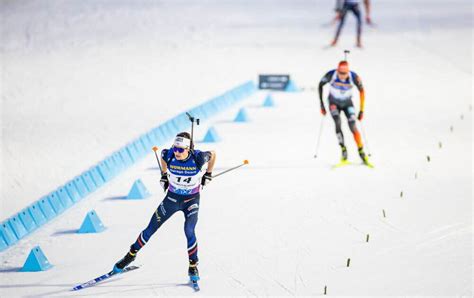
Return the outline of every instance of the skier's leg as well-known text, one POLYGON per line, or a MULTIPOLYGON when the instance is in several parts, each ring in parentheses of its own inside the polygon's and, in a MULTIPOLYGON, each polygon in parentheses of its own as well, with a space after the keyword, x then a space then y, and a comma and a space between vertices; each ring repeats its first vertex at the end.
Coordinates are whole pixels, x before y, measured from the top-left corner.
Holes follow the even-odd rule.
POLYGON ((145 245, 150 238, 163 223, 174 213, 179 210, 179 206, 175 199, 170 198, 167 193, 167 195, 161 203, 152 216, 150 221, 146 229, 142 231, 135 242, 131 246, 129 252, 120 260, 116 263, 113 269, 116 272, 120 272, 128 265, 135 260, 137 252, 145 245))
POLYGON ((345 107, 344 111, 347 117, 350 129, 353 134, 354 139, 357 145, 359 155, 363 162, 367 164, 368 160, 363 148, 363 144, 361 135, 357 128, 356 123, 356 119, 355 110, 352 104, 346 108, 345 107))
POLYGON ((342 132, 341 123, 340 112, 338 107, 334 104, 330 104, 329 108, 330 110, 331 115, 335 123, 335 127, 336 133, 339 143, 339 144, 341 147, 345 147, 344 144, 344 137, 342 132))
POLYGON ((354 5, 351 9, 355 16, 357 21, 357 46, 360 47, 362 46, 361 41, 362 24, 361 13, 359 7, 359 5, 354 5))
POLYGON ((347 150, 345 146, 343 133, 342 131, 340 113, 340 109, 337 105, 333 104, 330 104, 329 109, 330 107, 330 111, 335 123, 336 134, 341 148, 341 160, 345 161, 348 157, 347 150))
POLYGON ((341 32, 344 25, 347 12, 347 6, 346 8, 345 4, 340 13, 340 18, 337 30, 334 39, 331 44, 331 45, 335 46, 339 38, 341 32))
POLYGON ((193 279, 199 279, 199 273, 197 268, 198 262, 198 245, 196 236, 195 229, 198 219, 199 206, 200 198, 198 194, 197 196, 185 203, 184 202, 182 211, 184 212, 185 220, 184 229, 187 241, 187 249, 189 261, 189 268, 188 272, 189 276, 193 279))
POLYGON ((199 195, 192 200, 184 204, 183 211, 185 217, 184 230, 186 236, 187 242, 188 255, 190 260, 197 262, 198 260, 198 253, 197 255, 198 249, 197 240, 195 232, 195 228, 198 221, 199 204, 200 200, 199 195))
POLYGON ((361 135, 357 128, 356 121, 355 108, 351 105, 344 109, 344 112, 348 120, 349 127, 353 135, 353 136, 358 148, 362 148, 363 146, 361 135))
POLYGON ((142 231, 135 242, 131 246, 135 251, 139 251, 148 241, 151 237, 161 226, 166 220, 170 218, 173 214, 179 210, 179 203, 175 199, 171 198, 167 195, 155 211, 152 216, 147 227, 142 231))

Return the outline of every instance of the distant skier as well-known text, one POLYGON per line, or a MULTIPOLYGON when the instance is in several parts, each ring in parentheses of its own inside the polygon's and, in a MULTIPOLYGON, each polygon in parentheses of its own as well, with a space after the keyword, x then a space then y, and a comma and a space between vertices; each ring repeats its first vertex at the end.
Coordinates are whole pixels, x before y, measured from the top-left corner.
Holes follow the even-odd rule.
MULTIPOLYGON (((336 19, 340 21, 337 29, 336 34, 332 42, 331 41, 331 46, 335 46, 337 43, 341 32, 344 25, 346 16, 348 11, 351 11, 355 16, 357 20, 357 28, 356 47, 362 47, 361 38, 362 27, 362 23, 361 12, 359 6, 360 0, 337 0, 336 5, 336 19)), ((370 9, 370 0, 364 0, 364 4, 366 13, 366 20, 367 24, 371 24, 370 9)))
POLYGON ((160 183, 164 190, 167 191, 166 196, 153 214, 149 223, 145 230, 140 233, 137 239, 131 246, 129 252, 119 261, 115 265, 113 269, 116 272, 120 272, 134 261, 139 250, 148 242, 151 237, 162 225, 167 220, 177 211, 183 211, 185 218, 184 230, 187 240, 187 249, 189 260, 189 268, 188 273, 192 281, 199 281, 198 264, 198 246, 195 231, 195 227, 197 223, 200 199, 200 192, 201 186, 207 185, 212 179, 212 172, 216 159, 216 155, 214 151, 201 151, 192 149, 190 133, 182 132, 177 135, 171 148, 162 150, 161 155, 161 163, 162 173, 160 183), (206 173, 203 173, 203 166, 207 163, 206 173))
POLYGON ((351 131, 357 145, 360 157, 365 164, 371 166, 363 149, 363 144, 361 136, 356 125, 356 120, 362 121, 364 114, 364 106, 365 100, 364 89, 360 77, 354 72, 349 70, 349 65, 347 61, 341 61, 338 65, 337 69, 332 70, 326 73, 319 83, 319 96, 322 116, 325 116, 327 112, 323 100, 323 88, 325 84, 330 83, 328 102, 329 100, 329 109, 335 123, 336 133, 342 153, 341 163, 347 163, 348 153, 344 142, 344 138, 341 127, 341 121, 340 112, 343 111, 346 116, 351 131), (354 106, 352 100, 352 88, 355 85, 359 91, 360 97, 360 108, 357 118, 356 118, 354 106))

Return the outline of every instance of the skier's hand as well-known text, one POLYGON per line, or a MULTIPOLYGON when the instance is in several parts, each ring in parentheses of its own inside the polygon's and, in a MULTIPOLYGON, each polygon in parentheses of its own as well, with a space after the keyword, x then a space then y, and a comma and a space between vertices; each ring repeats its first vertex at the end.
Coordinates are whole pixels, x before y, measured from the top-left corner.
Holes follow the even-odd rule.
POLYGON ((208 185, 211 182, 212 178, 212 172, 206 172, 202 178, 201 183, 202 186, 208 185))
POLYGON ((165 191, 167 190, 169 186, 169 182, 167 173, 163 173, 160 180, 160 184, 164 190, 165 191))
POLYGON ((363 111, 360 111, 358 115, 358 120, 361 121, 362 121, 364 113, 363 111))

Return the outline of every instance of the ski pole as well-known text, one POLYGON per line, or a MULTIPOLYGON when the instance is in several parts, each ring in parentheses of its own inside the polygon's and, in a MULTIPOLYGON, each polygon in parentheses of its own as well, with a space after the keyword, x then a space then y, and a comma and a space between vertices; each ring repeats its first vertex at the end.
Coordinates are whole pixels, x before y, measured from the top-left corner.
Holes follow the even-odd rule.
POLYGON ((224 174, 228 172, 232 171, 245 165, 249 163, 248 160, 244 160, 242 164, 239 165, 228 169, 221 172, 217 174, 212 176, 212 178, 214 178, 224 174))
POLYGON ((317 158, 318 152, 319 152, 320 142, 321 137, 324 125, 325 116, 324 115, 321 119, 321 122, 318 136, 317 140, 316 149, 315 153, 314 158, 317 158))
POLYGON ((364 126, 362 122, 363 121, 359 121, 361 128, 362 133, 362 137, 363 137, 365 145, 366 145, 368 156, 370 157, 371 155, 369 147, 368 140, 366 136, 364 126))
POLYGON ((151 149, 154 151, 156 159, 160 169, 160 172, 163 173, 163 172, 159 158, 157 153, 158 149, 159 148, 155 146, 151 149))

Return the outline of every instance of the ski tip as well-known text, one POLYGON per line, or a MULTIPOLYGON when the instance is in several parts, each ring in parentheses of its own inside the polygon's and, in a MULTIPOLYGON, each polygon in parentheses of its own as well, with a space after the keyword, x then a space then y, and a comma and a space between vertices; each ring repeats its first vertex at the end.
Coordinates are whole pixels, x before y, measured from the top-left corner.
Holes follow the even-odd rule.
POLYGON ((374 165, 367 161, 366 162, 362 162, 362 165, 364 165, 370 168, 374 168, 374 165))
POLYGON ((245 164, 249 164, 249 161, 248 160, 244 160, 243 163, 245 164))
POLYGON ((157 146, 153 146, 155 147, 152 147, 152 149, 154 152, 158 151, 158 147, 157 146))

